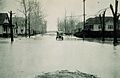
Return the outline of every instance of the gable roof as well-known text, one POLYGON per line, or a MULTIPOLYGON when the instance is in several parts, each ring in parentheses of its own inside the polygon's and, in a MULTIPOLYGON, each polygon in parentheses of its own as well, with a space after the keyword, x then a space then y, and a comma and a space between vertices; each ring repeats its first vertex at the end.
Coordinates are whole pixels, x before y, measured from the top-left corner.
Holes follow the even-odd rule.
POLYGON ((4 22, 6 18, 7 19, 9 20, 8 14, 6 13, 0 13, 0 24, 1 26, 4 22))
MULTIPOLYGON (((86 20, 86 24, 90 24, 91 25, 96 24, 100 24, 100 18, 98 17, 94 17, 96 18, 90 18, 86 20)), ((113 17, 105 17, 105 22, 112 21, 113 21, 113 17)), ((103 18, 102 17, 102 19, 103 19, 103 18)))

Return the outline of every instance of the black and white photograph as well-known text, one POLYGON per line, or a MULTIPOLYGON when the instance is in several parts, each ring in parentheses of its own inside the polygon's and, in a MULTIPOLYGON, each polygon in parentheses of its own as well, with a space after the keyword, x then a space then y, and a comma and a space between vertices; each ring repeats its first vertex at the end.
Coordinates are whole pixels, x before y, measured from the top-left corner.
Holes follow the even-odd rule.
POLYGON ((120 0, 0 0, 0 78, 119 78, 120 76, 120 0))

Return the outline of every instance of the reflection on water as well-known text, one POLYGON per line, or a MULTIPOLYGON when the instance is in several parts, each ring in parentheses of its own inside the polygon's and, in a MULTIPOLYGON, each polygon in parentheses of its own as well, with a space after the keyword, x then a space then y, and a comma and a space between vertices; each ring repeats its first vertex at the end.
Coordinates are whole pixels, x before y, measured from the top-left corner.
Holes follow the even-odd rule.
POLYGON ((120 58, 120 53, 118 52, 120 52, 118 48, 119 48, 119 46, 115 46, 117 47, 114 47, 113 56, 113 64, 114 62, 113 67, 113 77, 115 78, 119 78, 120 76, 120 60, 119 62, 120 58))
POLYGON ((93 74, 97 75, 102 78, 119 78, 120 76, 120 60, 119 62, 120 56, 120 47, 119 45, 114 47, 113 45, 109 44, 103 44, 94 42, 84 41, 82 39, 78 39, 73 37, 64 37, 64 40, 62 41, 56 41, 55 36, 46 36, 40 37, 36 36, 38 37, 27 38, 15 39, 15 41, 12 45, 9 43, 1 43, 0 46, 0 77, 3 78, 32 78, 41 73, 42 72, 47 72, 59 70, 68 70, 72 71, 79 70, 79 71, 91 74, 93 74))

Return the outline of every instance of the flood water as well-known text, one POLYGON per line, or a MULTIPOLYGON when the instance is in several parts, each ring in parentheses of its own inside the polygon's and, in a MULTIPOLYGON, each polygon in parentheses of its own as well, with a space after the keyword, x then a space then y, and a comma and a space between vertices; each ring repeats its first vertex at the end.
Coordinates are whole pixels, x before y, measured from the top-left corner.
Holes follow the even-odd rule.
POLYGON ((16 38, 14 43, 12 45, 9 40, 3 40, 5 39, 0 40, 0 78, 33 78, 37 75, 43 72, 50 72, 58 70, 67 70, 74 71, 79 70, 79 71, 87 73, 96 75, 101 78, 119 78, 120 76, 120 45, 116 46, 114 46, 111 44, 103 44, 95 42, 83 41, 82 39, 78 39, 73 37, 64 37, 66 38, 62 41, 57 41, 55 40, 55 36, 51 36, 45 35, 47 36, 39 36, 28 38, 16 38))

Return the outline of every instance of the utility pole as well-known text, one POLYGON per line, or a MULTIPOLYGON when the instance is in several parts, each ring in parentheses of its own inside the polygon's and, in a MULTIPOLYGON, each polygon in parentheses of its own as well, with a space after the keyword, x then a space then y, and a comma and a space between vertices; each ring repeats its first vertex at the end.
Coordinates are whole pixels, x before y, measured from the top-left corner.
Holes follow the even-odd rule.
POLYGON ((83 0, 83 19, 84 25, 83 29, 85 29, 85 0, 83 0))
POLYGON ((32 29, 30 27, 31 23, 30 25, 31 21, 30 23, 31 18, 30 20, 31 13, 30 15, 31 11, 31 8, 30 3, 29 1, 29 8, 28 21, 28 31, 29 39, 31 34, 30 30, 32 29))
POLYGON ((67 33, 66 30, 67 32, 66 21, 66 8, 65 11, 65 18, 64 23, 65 21, 65 28, 64 26, 65 30, 65 35, 67 33))
POLYGON ((25 17, 25 37, 27 37, 27 14, 25 17))
POLYGON ((13 42, 14 41, 13 36, 13 31, 12 18, 12 11, 10 11, 10 31, 11 35, 10 33, 11 37, 11 42, 13 42))
MULTIPOLYGON (((85 30, 85 0, 83 0, 83 30, 85 30)), ((83 31, 83 41, 85 37, 85 33, 83 31)))
POLYGON ((29 39, 30 37, 30 29, 31 31, 30 26, 30 11, 28 17, 29 15, 28 19, 29 19, 28 25, 29 27, 28 26, 29 34, 29 39))
POLYGON ((74 28, 73 25, 73 16, 71 12, 71 23, 70 21, 71 25, 70 30, 71 36, 73 33, 74 28))

